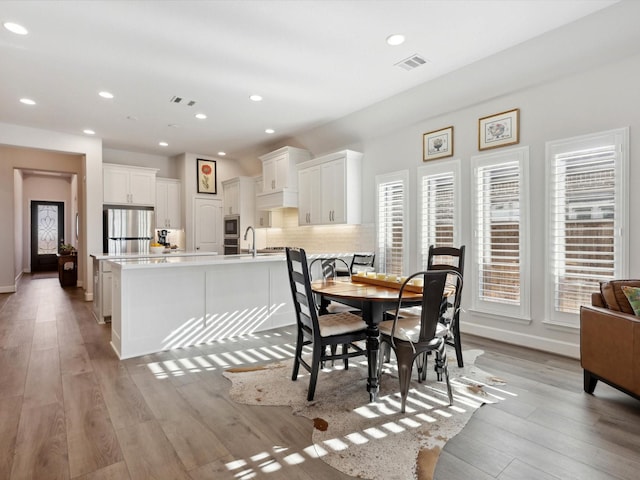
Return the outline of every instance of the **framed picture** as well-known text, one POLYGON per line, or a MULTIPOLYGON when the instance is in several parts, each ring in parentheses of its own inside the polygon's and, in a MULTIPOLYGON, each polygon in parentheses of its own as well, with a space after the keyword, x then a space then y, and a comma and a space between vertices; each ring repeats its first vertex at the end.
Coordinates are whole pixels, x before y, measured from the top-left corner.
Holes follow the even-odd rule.
POLYGON ((442 129, 426 133, 423 136, 423 161, 427 161, 447 157, 453 156, 453 125, 442 129))
POLYGON ((479 150, 484 150, 519 143, 519 108, 485 117, 479 119, 479 131, 478 146, 479 150))
POLYGON ((197 192, 200 193, 217 194, 217 182, 216 161, 211 160, 197 159, 197 192))

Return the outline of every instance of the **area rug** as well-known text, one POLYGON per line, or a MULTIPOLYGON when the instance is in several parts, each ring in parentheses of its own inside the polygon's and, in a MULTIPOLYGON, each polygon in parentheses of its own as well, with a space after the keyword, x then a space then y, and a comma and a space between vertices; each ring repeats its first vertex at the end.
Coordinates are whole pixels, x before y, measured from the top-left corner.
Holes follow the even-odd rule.
POLYGON ((294 414, 309 418, 314 424, 312 440, 316 455, 337 470, 358 478, 366 479, 431 480, 443 445, 461 430, 477 409, 486 403, 496 403, 510 394, 501 387, 505 382, 474 366, 476 358, 484 352, 480 350, 464 351, 465 368, 457 368, 454 351, 450 356, 449 368, 455 403, 449 407, 445 382, 437 382, 431 357, 426 382, 418 383, 414 373, 405 414, 400 413, 400 394, 395 364, 387 364, 382 375, 380 391, 377 402, 370 403, 366 389, 367 371, 366 361, 358 363, 352 359, 348 370, 344 371, 338 361, 335 367, 326 368, 319 374, 314 401, 306 401, 309 377, 303 367, 297 381, 291 381, 293 359, 256 367, 236 368, 225 371, 224 376, 232 381, 230 396, 235 402, 252 405, 291 406, 294 414))

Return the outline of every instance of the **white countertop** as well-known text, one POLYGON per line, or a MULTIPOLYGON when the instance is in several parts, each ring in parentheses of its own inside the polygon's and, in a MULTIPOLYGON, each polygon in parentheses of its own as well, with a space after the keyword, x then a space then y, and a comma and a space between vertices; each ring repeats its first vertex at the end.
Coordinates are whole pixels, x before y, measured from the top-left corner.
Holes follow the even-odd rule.
POLYGON ((183 257, 186 256, 214 256, 218 254, 215 252, 210 252, 178 251, 173 251, 163 253, 140 253, 118 254, 101 253, 95 254, 91 254, 90 257, 100 260, 132 259, 145 258, 183 257))
MULTIPOLYGON (((285 253, 258 253, 255 258, 250 254, 226 255, 218 255, 213 252, 172 252, 157 254, 92 254, 91 257, 101 260, 107 260, 123 269, 151 268, 179 266, 221 265, 233 263, 285 261, 285 253)), ((317 258, 332 258, 349 257, 354 254, 342 253, 316 253, 306 255, 309 262, 317 258)))
POLYGON ((127 269, 155 268, 187 266, 223 265, 234 264, 248 264, 256 262, 281 262, 285 261, 285 254, 258 254, 255 258, 250 254, 228 255, 207 255, 203 254, 195 255, 160 254, 162 255, 140 257, 118 258, 107 258, 116 268, 127 269))

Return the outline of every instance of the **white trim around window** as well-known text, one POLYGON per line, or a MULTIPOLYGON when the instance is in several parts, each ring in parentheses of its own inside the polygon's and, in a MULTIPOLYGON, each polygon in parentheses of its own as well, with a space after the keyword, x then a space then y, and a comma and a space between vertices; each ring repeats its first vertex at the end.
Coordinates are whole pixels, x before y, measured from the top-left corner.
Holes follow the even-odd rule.
POLYGON ((480 313, 494 315, 496 319, 509 317, 530 323, 530 257, 529 234, 530 217, 529 208, 529 146, 497 151, 472 157, 471 162, 474 176, 472 182, 472 217, 473 227, 471 279, 473 291, 472 309, 480 313))
POLYGON ((619 278, 628 278, 628 263, 629 233, 627 228, 629 217, 628 179, 629 165, 629 132, 628 127, 571 138, 546 142, 546 220, 547 232, 545 288, 546 308, 546 324, 571 328, 579 328, 579 307, 591 304, 591 293, 599 291, 599 282, 619 278))
POLYGON ((447 160, 449 161, 433 162, 418 168, 417 184, 418 200, 418 214, 417 219, 419 235, 417 244, 418 248, 418 261, 424 270, 427 266, 429 245, 459 247, 461 235, 460 216, 461 208, 460 201, 461 163, 459 159, 447 160))
POLYGON ((409 179, 409 173, 406 169, 402 171, 379 175, 375 176, 376 186, 376 265, 379 272, 401 275, 409 272, 409 203, 409 193, 408 189, 409 179))

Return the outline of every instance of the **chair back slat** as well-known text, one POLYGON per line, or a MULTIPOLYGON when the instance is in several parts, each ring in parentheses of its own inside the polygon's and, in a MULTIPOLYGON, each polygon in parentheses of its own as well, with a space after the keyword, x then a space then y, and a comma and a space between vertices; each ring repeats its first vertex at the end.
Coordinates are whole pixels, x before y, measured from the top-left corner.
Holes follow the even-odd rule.
POLYGON ((311 287, 311 283, 308 262, 307 264, 306 252, 302 249, 286 248, 287 267, 291 291, 296 314, 296 319, 298 326, 311 333, 315 336, 319 336, 319 328, 316 302, 311 287))
POLYGON ((334 257, 329 258, 315 258, 309 265, 309 275, 311 280, 319 278, 325 279, 334 278, 341 272, 349 272, 349 266, 342 258, 334 257))
POLYGON ((454 247, 437 247, 430 245, 428 255, 427 270, 450 269, 457 271, 462 275, 464 275, 465 246, 464 245, 458 248, 454 247))
MULTIPOLYGON (((454 270, 429 270, 427 271, 417 272, 409 276, 400 288, 396 313, 396 319, 398 318, 400 310, 404 307, 402 298, 405 287, 411 284, 412 280, 416 278, 422 277, 423 281, 423 293, 420 312, 420 327, 419 342, 429 341, 434 338, 437 330, 437 326, 442 316, 443 309, 452 303, 455 304, 457 298, 461 290, 462 278, 458 272, 454 270), (449 283, 449 277, 455 277, 456 281, 449 283)), ((394 323, 392 336, 395 336, 395 323, 394 323)))
POLYGON ((461 275, 455 279, 457 283, 456 290, 456 301, 454 304, 454 309, 458 310, 460 306, 462 290, 462 281, 464 274, 465 252, 465 246, 463 245, 458 248, 454 247, 436 247, 432 245, 429 248, 427 270, 453 270, 461 275))
POLYGON ((363 270, 372 269, 374 265, 375 259, 375 254, 357 254, 357 253, 353 255, 349 271, 353 274, 363 270))

